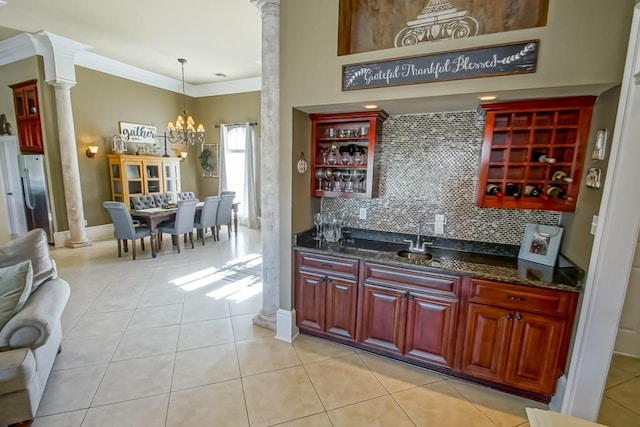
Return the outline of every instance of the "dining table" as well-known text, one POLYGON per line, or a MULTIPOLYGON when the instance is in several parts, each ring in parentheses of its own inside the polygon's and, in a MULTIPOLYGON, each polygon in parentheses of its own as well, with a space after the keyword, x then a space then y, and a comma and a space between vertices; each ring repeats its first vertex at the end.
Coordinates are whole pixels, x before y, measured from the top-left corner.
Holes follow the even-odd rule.
MULTIPOLYGON (((130 212, 133 219, 146 223, 150 231, 150 241, 153 259, 157 257, 156 244, 157 235, 156 231, 159 224, 165 221, 174 220, 177 211, 177 207, 154 207, 156 208, 151 208, 132 210, 130 212)), ((234 202, 232 205, 232 216, 234 229, 234 233, 237 234, 238 221, 237 217, 239 202, 234 202)), ((205 202, 198 202, 196 206, 196 211, 201 210, 205 202)))

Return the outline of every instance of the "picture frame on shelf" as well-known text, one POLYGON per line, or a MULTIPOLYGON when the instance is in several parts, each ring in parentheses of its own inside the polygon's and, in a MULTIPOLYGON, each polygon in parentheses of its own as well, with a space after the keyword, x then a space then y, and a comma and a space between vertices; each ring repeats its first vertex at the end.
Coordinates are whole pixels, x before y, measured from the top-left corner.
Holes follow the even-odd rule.
POLYGON ((536 224, 526 224, 523 238, 518 257, 517 258, 549 266, 554 266, 557 260, 560 243, 563 232, 563 228, 559 226, 536 224))
POLYGON ((202 169, 203 177, 219 177, 219 157, 218 144, 202 144, 201 148, 201 152, 198 158, 199 163, 202 169))

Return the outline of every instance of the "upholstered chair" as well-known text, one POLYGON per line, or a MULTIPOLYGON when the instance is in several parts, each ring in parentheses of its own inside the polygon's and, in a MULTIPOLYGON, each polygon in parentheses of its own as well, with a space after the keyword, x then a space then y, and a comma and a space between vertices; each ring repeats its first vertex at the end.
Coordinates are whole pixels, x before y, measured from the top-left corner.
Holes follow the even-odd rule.
POLYGON ((161 207, 156 205, 154 198, 154 196, 148 195, 141 195, 139 196, 130 196, 130 203, 132 209, 146 209, 150 208, 161 207))
POLYGON ((194 248, 193 233, 195 213, 198 200, 194 199, 195 200, 183 200, 178 202, 175 220, 171 221, 165 221, 158 225, 157 229, 159 233, 166 233, 172 235, 172 241, 173 245, 177 246, 178 253, 180 253, 180 243, 178 237, 181 234, 187 234, 188 232, 192 248, 194 248))
POLYGON ((179 201, 184 200, 197 200, 196 196, 194 192, 178 192, 177 195, 179 201))
POLYGON ((167 204, 171 201, 167 193, 160 193, 158 194, 154 194, 153 197, 156 207, 165 207, 169 205, 167 204))
POLYGON ((205 244, 205 240, 204 240, 206 229, 210 227, 214 242, 216 239, 216 234, 214 230, 216 224, 216 220, 218 208, 221 198, 220 196, 210 196, 205 198, 204 203, 202 208, 196 215, 194 223, 194 227, 198 230, 198 234, 201 239, 203 245, 205 244))
POLYGON ((233 205, 234 195, 230 194, 226 194, 221 196, 221 200, 218 206, 216 221, 216 237, 219 241, 219 229, 221 225, 227 225, 229 239, 231 235, 232 205, 233 205))
POLYGON ((126 240, 132 240, 132 252, 133 260, 136 260, 136 239, 141 239, 141 249, 144 250, 144 237, 150 236, 150 231, 148 227, 142 225, 135 227, 130 213, 125 204, 121 202, 109 201, 103 202, 103 207, 108 210, 115 229, 115 236, 117 240, 118 252, 118 257, 121 257, 122 251, 122 241, 125 240, 125 253, 127 250, 126 240))

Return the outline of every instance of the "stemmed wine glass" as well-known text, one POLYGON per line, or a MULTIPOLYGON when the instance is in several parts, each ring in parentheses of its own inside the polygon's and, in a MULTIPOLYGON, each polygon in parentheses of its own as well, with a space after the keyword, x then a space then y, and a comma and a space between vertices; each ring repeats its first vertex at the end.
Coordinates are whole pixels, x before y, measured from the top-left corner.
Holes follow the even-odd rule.
POLYGON ((321 232, 322 220, 322 214, 320 213, 315 213, 313 218, 316 229, 316 232, 314 237, 312 238, 315 240, 322 240, 321 232))
POLYGON ((322 180, 325 176, 325 170, 322 168, 318 168, 315 172, 315 178, 318 179, 318 187, 317 191, 322 191, 322 180))
POLYGON ((362 165, 364 163, 365 159, 364 152, 364 148, 362 147, 358 147, 355 154, 353 158, 354 164, 358 165, 362 165))
POLYGON ((327 163, 327 155, 330 150, 328 149, 330 148, 320 148, 320 151, 322 155, 323 159, 323 165, 326 165, 327 163))
POLYGON ((355 182, 355 191, 358 192, 360 191, 360 181, 362 181, 365 176, 365 174, 363 170, 359 169, 354 169, 352 172, 352 177, 355 182))
POLYGON ((344 191, 347 192, 353 192, 354 190, 354 184, 352 181, 354 174, 355 170, 346 170, 342 172, 341 179, 345 182, 344 191))

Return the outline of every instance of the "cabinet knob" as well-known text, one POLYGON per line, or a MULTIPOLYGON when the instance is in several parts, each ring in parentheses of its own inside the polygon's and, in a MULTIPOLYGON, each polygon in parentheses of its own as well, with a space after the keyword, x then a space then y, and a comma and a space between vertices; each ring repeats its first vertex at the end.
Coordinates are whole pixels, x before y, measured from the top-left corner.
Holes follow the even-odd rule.
POLYGON ((406 292, 402 294, 401 298, 407 298, 409 294, 409 292, 406 292))
POLYGON ((510 295, 506 297, 510 300, 519 301, 526 301, 527 299, 528 298, 514 296, 510 295))
POLYGON ((517 315, 516 313, 516 319, 519 321, 523 320, 523 316, 522 315, 518 313, 517 315))
POLYGON ((513 317, 511 313, 507 313, 506 316, 506 318, 509 320, 513 318, 511 317, 513 317))

